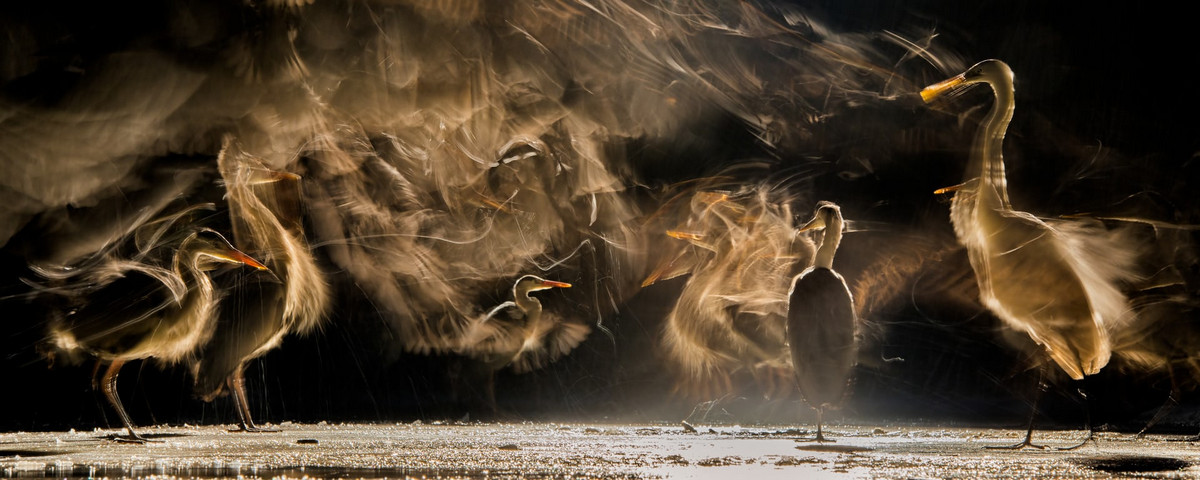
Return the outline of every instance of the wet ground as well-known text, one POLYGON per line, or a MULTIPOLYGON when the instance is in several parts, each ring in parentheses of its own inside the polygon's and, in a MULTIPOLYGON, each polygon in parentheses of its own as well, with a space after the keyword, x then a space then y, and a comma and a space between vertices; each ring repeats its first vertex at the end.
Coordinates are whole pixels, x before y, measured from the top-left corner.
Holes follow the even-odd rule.
MULTIPOLYGON (((1026 449, 1018 451, 984 449, 1016 441, 1022 433, 1014 430, 872 426, 834 426, 826 431, 838 440, 834 443, 814 444, 807 428, 756 426, 553 424, 406 424, 388 425, 283 423, 275 433, 232 433, 227 426, 149 427, 143 431, 156 441, 144 445, 121 443, 108 438, 119 430, 0 433, 0 477, 169 478, 356 478, 472 479, 537 478, 884 478, 1200 478, 1200 448, 1195 443, 1168 441, 1179 437, 1152 436, 1138 440, 1127 434, 1100 433, 1097 442, 1072 451, 1026 449)), ((1052 447, 1069 445, 1081 438, 1081 431, 1039 432, 1035 439, 1052 447)))

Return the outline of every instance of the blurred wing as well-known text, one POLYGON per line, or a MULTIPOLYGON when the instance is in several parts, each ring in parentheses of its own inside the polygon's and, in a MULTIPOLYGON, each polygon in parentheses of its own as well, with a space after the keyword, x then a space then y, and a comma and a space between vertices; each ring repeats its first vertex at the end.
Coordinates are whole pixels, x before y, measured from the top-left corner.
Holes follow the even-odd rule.
POLYGON ((542 338, 541 342, 523 346, 513 357, 511 362, 513 370, 518 373, 524 373, 542 368, 568 354, 588 337, 591 329, 588 325, 570 322, 559 322, 542 338))
POLYGON ((468 326, 460 340, 457 352, 479 358, 486 358, 498 355, 508 355, 520 349, 522 320, 524 316, 513 301, 507 301, 495 307, 484 316, 474 321, 468 326))

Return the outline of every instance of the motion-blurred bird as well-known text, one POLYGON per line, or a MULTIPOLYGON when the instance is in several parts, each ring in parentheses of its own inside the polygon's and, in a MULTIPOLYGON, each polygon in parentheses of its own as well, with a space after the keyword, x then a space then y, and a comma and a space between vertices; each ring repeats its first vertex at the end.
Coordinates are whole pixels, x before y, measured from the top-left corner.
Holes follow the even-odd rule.
POLYGON ((643 284, 687 273, 691 274, 667 318, 663 330, 664 351, 673 365, 681 369, 682 385, 699 397, 718 397, 734 392, 734 372, 749 372, 755 384, 769 397, 782 391, 792 392, 789 352, 786 343, 787 290, 792 279, 812 261, 813 243, 805 236, 798 236, 787 202, 779 202, 766 187, 745 187, 738 191, 724 193, 701 191, 691 196, 691 210, 686 221, 667 232, 668 236, 685 241, 690 250, 672 258, 663 258, 669 265, 656 267, 643 284))
MULTIPOLYGON (((1111 353, 1110 332, 1125 322, 1129 309, 1121 284, 1134 279, 1133 266, 1136 249, 1129 245, 1122 231, 1106 229, 1101 222, 1088 218, 1046 219, 1013 208, 1009 201, 1001 146, 1014 110, 1014 74, 1006 63, 993 59, 980 62, 959 75, 925 88, 920 95, 928 103, 957 87, 979 83, 990 85, 996 101, 977 131, 963 184, 938 191, 954 191, 950 215, 958 240, 966 249, 977 279, 982 303, 1010 328, 1028 334, 1066 374, 1076 381, 1098 372, 1108 363, 1111 353)), ((1011 448, 1031 446, 1032 415, 1025 439, 1011 448)), ((1093 438, 1090 428, 1088 437, 1075 448, 1093 438)))
POLYGON ((814 218, 799 230, 824 229, 824 235, 817 248, 813 265, 794 278, 789 295, 787 336, 798 386, 806 402, 818 412, 816 442, 828 441, 822 431, 823 412, 827 408, 836 408, 846 394, 849 378, 857 357, 857 321, 852 297, 841 275, 833 270, 833 261, 842 236, 843 222, 839 206, 829 202, 820 202, 817 208, 814 218))
POLYGON ((482 361, 481 370, 476 372, 486 378, 484 388, 488 408, 495 413, 499 410, 495 396, 495 372, 508 366, 520 374, 538 369, 557 360, 571 351, 590 334, 590 326, 565 320, 544 312, 541 302, 530 293, 553 288, 571 288, 570 283, 547 280, 535 275, 524 275, 515 282, 512 288, 513 300, 504 302, 491 309, 487 314, 473 320, 466 326, 460 339, 459 352, 482 361))
POLYGON ((512 288, 513 300, 502 303, 468 326, 462 341, 462 350, 499 367, 510 366, 517 372, 527 372, 541 367, 556 360, 572 350, 591 333, 588 325, 563 320, 544 313, 542 303, 530 293, 553 288, 571 288, 570 283, 547 280, 535 275, 524 275, 517 280, 512 288))
POLYGON ((142 263, 119 261, 103 264, 89 276, 92 284, 80 291, 66 292, 77 307, 60 318, 53 319, 50 328, 50 342, 65 352, 84 351, 109 364, 101 380, 101 389, 119 415, 129 434, 123 440, 141 443, 147 440, 137 433, 118 396, 116 385, 118 374, 123 364, 131 360, 154 358, 166 364, 178 363, 192 355, 197 347, 207 341, 213 333, 213 321, 217 308, 213 285, 207 274, 221 263, 244 264, 265 271, 267 267, 233 247, 226 239, 214 230, 202 229, 190 235, 178 246, 171 270, 142 263))
POLYGON ((233 141, 228 140, 217 161, 226 185, 235 242, 261 258, 275 275, 240 278, 224 298, 213 337, 200 351, 199 358, 194 366, 195 392, 207 400, 214 399, 227 386, 235 399, 242 431, 271 431, 254 425, 246 396, 243 376, 246 363, 279 346, 284 336, 290 333, 306 333, 318 327, 329 305, 330 297, 326 283, 304 239, 299 216, 299 176, 266 169, 259 165, 233 141))

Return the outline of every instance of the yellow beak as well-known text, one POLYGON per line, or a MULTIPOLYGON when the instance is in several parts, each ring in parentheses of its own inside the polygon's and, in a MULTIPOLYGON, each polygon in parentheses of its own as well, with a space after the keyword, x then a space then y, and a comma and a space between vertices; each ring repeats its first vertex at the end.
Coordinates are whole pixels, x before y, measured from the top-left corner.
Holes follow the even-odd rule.
POLYGON ((920 93, 923 100, 928 103, 932 101, 946 92, 960 85, 965 81, 965 77, 961 74, 938 83, 925 87, 920 93))

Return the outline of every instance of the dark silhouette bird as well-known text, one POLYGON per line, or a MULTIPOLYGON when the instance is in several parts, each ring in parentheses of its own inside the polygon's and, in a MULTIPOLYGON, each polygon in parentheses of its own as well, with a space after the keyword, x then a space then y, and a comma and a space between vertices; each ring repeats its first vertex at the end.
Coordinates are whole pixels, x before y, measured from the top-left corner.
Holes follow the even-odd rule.
POLYGON ((797 383, 806 402, 818 412, 816 442, 831 441, 824 437, 822 425, 824 409, 837 407, 846 394, 850 376, 857 357, 857 321, 852 297, 841 275, 833 270, 833 261, 842 236, 843 222, 839 206, 829 202, 820 202, 813 219, 799 230, 823 229, 824 233, 815 254, 813 265, 795 277, 789 294, 787 336, 797 383))
POLYGON ((295 175, 263 168, 234 141, 228 140, 217 161, 226 186, 235 243, 258 256, 273 274, 239 278, 224 297, 213 337, 200 351, 194 367, 195 391, 206 400, 211 400, 228 388, 235 400, 242 431, 272 431, 254 425, 245 391, 244 370, 246 363, 279 346, 288 333, 307 333, 318 327, 326 312, 330 299, 327 286, 303 236, 298 193, 300 178, 295 175))
MULTIPOLYGON (((920 94, 927 103, 958 87, 980 83, 990 85, 996 97, 992 108, 980 125, 973 144, 964 183, 938 192, 954 191, 949 214, 959 242, 966 248, 979 286, 981 302, 1009 328, 1028 334, 1066 374, 1076 381, 1099 372, 1109 361, 1112 349, 1109 333, 1127 321, 1129 306, 1121 285, 1134 279, 1133 265, 1138 248, 1123 230, 1106 228, 1101 221, 1084 217, 1049 219, 1014 209, 1009 200, 1002 151, 1004 137, 1014 112, 1014 74, 1003 61, 993 59, 981 61, 961 74, 925 88, 920 94)), ((1031 443, 1033 414, 1024 441, 1008 448, 1039 447, 1031 443)), ((1089 423, 1089 435, 1076 448, 1093 438, 1089 423)))
POLYGON ((127 361, 152 358, 168 365, 183 361, 212 336, 217 303, 213 285, 207 273, 222 263, 243 264, 265 271, 267 267, 233 247, 223 236, 211 229, 200 229, 185 238, 176 250, 171 270, 139 262, 115 261, 102 264, 89 274, 90 285, 80 290, 59 292, 70 296, 76 308, 50 322, 50 341, 63 352, 83 351, 97 357, 99 364, 108 363, 100 383, 101 388, 127 429, 129 437, 116 437, 120 440, 142 443, 147 440, 137 433, 118 396, 116 385, 120 369, 127 361))

